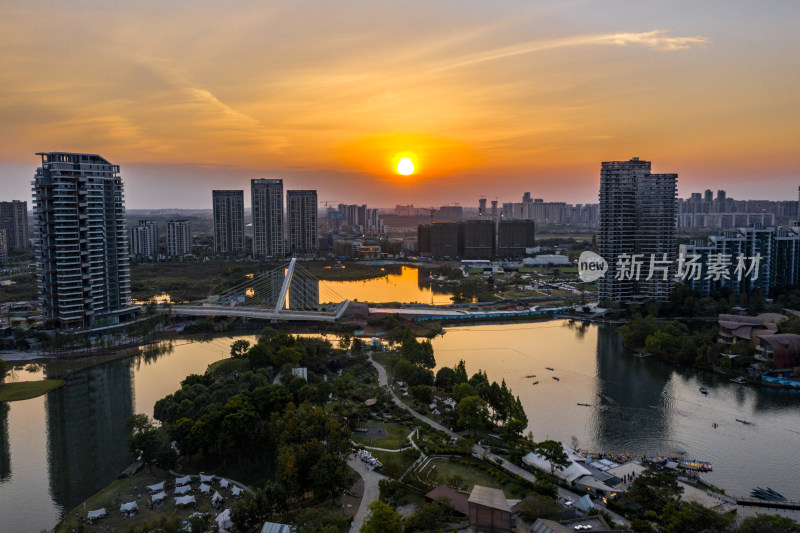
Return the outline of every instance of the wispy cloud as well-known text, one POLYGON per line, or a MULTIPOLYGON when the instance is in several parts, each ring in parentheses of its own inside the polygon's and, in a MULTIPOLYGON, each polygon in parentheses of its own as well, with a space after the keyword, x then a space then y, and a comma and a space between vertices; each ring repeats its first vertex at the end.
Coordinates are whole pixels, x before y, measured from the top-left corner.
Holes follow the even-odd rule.
POLYGON ((499 48, 479 54, 475 54, 457 62, 442 66, 439 71, 455 69, 480 63, 526 54, 567 47, 594 45, 616 45, 620 46, 639 45, 662 51, 678 51, 688 49, 695 45, 702 45, 707 43, 708 39, 702 36, 690 37, 669 37, 663 29, 646 32, 637 32, 582 35, 550 40, 529 41, 524 43, 499 48))

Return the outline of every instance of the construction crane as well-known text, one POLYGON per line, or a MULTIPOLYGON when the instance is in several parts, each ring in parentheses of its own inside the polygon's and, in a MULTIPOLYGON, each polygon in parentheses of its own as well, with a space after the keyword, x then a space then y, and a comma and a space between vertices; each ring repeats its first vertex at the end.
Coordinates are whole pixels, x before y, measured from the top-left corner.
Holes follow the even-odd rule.
POLYGON ((421 208, 422 210, 427 211, 430 213, 430 222, 432 226, 434 222, 434 214, 436 210, 434 207, 429 207, 431 208, 421 208))

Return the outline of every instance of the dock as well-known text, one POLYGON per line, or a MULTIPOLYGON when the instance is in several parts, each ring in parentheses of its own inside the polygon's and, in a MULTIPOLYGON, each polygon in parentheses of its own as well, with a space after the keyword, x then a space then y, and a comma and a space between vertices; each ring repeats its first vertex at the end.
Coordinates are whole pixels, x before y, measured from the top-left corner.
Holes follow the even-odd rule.
POLYGON ((780 501, 766 500, 755 498, 743 498, 735 497, 737 505, 768 508, 794 510, 800 510, 800 501, 780 501))

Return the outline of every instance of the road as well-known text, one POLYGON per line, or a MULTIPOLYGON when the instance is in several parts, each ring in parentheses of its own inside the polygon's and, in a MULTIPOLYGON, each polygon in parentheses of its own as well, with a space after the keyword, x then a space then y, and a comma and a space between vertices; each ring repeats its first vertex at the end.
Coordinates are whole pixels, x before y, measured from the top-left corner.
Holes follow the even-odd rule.
MULTIPOLYGON (((453 438, 457 439, 462 437, 409 407, 398 398, 388 383, 387 373, 383 366, 376 362, 370 357, 371 362, 378 372, 379 376, 379 384, 387 387, 390 392, 395 403, 400 407, 405 409, 413 416, 437 429, 445 432, 453 438)), ((500 467, 527 480, 532 483, 536 481, 536 477, 531 473, 523 468, 504 459, 496 455, 489 453, 487 457, 498 463, 500 467)), ((592 500, 598 508, 609 513, 615 522, 626 527, 630 525, 629 520, 607 509, 598 497, 592 500)), ((576 501, 582 496, 559 486, 558 493, 560 497, 576 501)), ((481 446, 475 444, 473 451, 483 457, 485 449, 481 446)))
POLYGON ((360 531, 363 522, 368 512, 368 505, 379 498, 379 481, 385 477, 375 471, 364 463, 356 456, 348 459, 348 465, 364 480, 364 492, 363 492, 360 505, 353 519, 353 524, 350 531, 356 532, 360 531))

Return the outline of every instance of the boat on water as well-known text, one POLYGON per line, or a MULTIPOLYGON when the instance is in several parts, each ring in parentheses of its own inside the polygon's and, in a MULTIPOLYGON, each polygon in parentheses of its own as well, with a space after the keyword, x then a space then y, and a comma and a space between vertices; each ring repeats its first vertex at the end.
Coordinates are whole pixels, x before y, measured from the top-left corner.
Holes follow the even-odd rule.
POLYGON ((785 497, 776 491, 768 487, 766 489, 758 487, 751 491, 751 496, 759 499, 771 501, 780 501, 784 502, 789 501, 785 497))
POLYGON ((560 378, 553 376, 553 378, 552 379, 556 381, 560 381, 560 378))
POLYGON ((736 419, 736 421, 746 425, 750 425, 751 423, 751 422, 739 419, 736 419))
POLYGON ((708 394, 708 390, 704 387, 700 387, 699 390, 702 394, 708 394))
POLYGON ((578 406, 591 406, 591 404, 585 403, 577 403, 578 406))
POLYGON ((653 354, 646 352, 637 352, 633 354, 633 355, 638 358, 644 358, 649 357, 653 354))
POLYGON ((740 377, 730 379, 731 382, 739 384, 745 384, 748 382, 747 378, 746 378, 742 376, 738 376, 740 377))
POLYGON ((555 370, 551 367, 546 367, 546 370, 552 371, 555 370))
POLYGON ((532 383, 532 385, 536 385, 540 382, 538 381, 536 381, 532 383))

